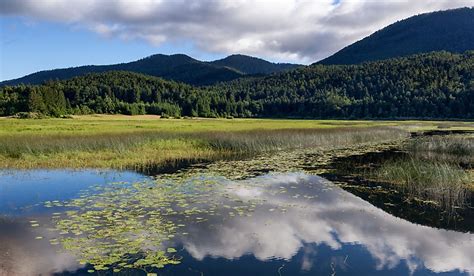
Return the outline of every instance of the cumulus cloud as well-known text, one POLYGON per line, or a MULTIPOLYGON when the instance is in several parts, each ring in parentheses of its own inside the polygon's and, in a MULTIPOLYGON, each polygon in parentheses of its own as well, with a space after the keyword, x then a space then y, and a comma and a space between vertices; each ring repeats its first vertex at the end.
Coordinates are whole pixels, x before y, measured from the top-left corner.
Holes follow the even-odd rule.
POLYGON ((311 62, 325 57, 345 46, 395 21, 420 13, 472 5, 472 0, 426 0, 422 1, 402 0, 377 1, 373 0, 317 0, 138 0, 4 0, 0 5, 0 14, 5 15, 15 15, 82 26, 102 35, 124 39, 140 39, 156 45, 167 42, 178 43, 189 40, 202 51, 227 54, 234 53, 241 53, 277 59, 304 62, 311 62))

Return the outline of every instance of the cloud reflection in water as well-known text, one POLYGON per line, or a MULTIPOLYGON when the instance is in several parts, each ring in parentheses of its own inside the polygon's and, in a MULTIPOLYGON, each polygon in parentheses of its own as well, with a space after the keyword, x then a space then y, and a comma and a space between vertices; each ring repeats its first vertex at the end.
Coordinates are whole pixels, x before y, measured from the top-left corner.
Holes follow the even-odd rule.
MULTIPOLYGON (((363 200, 331 184, 319 177, 294 173, 292 174, 271 174, 251 180, 236 182, 227 186, 229 192, 244 199, 257 198, 265 200, 264 204, 258 207, 252 216, 239 216, 221 220, 210 220, 209 224, 197 224, 188 229, 190 235, 181 240, 184 247, 195 259, 202 260, 207 256, 235 259, 251 253, 260 261, 278 258, 288 260, 295 256, 305 244, 324 244, 335 250, 347 244, 364 246, 375 261, 377 270, 394 268, 404 260, 411 272, 423 267, 435 272, 458 270, 470 273, 474 273, 474 242, 472 234, 432 228, 415 224, 393 216, 363 200)), ((312 264, 310 258, 315 252, 305 252, 302 263, 302 269, 310 270, 312 264)))

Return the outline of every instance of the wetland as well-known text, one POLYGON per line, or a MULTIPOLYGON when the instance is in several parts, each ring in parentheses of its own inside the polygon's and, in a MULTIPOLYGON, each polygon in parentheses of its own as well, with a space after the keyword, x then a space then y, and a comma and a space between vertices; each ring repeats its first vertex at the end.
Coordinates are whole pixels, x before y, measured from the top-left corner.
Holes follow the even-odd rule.
MULTIPOLYGON (((447 131, 448 123, 418 122, 327 122, 295 121, 305 127, 275 127, 276 122, 260 122, 264 125, 275 124, 264 130, 246 129, 184 133, 180 131, 151 132, 141 141, 142 132, 133 129, 130 140, 118 139, 110 146, 110 131, 98 134, 105 140, 68 140, 77 129, 54 135, 54 142, 46 140, 31 142, 38 132, 9 134, 9 137, 23 137, 15 141, 19 155, 7 153, 3 141, 3 168, 0 175, 0 275, 196 275, 391 275, 408 274, 415 275, 469 275, 474 273, 472 186, 472 134, 467 123, 451 123, 447 131), (150 144, 161 143, 167 152, 192 145, 212 154, 190 158, 169 154, 165 162, 144 162, 150 166, 125 166, 123 157, 111 163, 103 162, 102 150, 124 154, 142 149, 148 152, 150 144), (92 155, 95 151, 100 162, 92 163, 83 158, 83 167, 51 162, 31 163, 32 157, 61 161, 64 156, 80 152, 92 155), (433 167, 444 179, 437 184, 432 178, 433 167), (25 148, 22 139, 29 140, 30 149, 25 148), (406 174, 395 173, 400 166, 406 174)), ((71 120, 58 127, 78 122, 71 120)), ((50 133, 41 133, 42 139, 50 133)))

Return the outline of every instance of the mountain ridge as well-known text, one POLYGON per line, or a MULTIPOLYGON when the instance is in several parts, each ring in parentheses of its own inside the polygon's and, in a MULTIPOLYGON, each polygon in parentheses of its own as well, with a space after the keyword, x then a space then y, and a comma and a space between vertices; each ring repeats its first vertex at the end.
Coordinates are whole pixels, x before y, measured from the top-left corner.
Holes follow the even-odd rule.
POLYGON ((241 72, 245 72, 247 74, 268 74, 280 72, 286 70, 290 70, 296 68, 295 64, 287 63, 273 63, 257 57, 253 57, 240 54, 233 54, 221 59, 210 62, 211 64, 219 66, 224 66, 237 69, 241 72), (247 62, 242 63, 243 58, 247 62))
POLYGON ((328 65, 333 64, 356 64, 369 61, 380 60, 436 51, 448 51, 454 53, 462 53, 466 51, 474 49, 474 7, 466 7, 464 8, 446 10, 420 14, 395 22, 354 43, 349 45, 332 55, 315 63, 328 65))
POLYGON ((182 82, 193 85, 211 85, 218 82, 232 80, 249 75, 262 74, 264 75, 291 69, 296 68, 303 65, 282 63, 273 63, 262 59, 244 55, 232 55, 222 59, 208 62, 198 60, 184 54, 174 54, 170 55, 158 54, 153 55, 130 62, 107 65, 88 65, 39 71, 19 78, 0 82, 0 86, 24 84, 40 84, 50 80, 62 80, 85 75, 89 73, 98 73, 110 71, 127 71, 149 75, 175 81, 182 82), (252 65, 245 65, 250 62, 252 65))
POLYGON ((135 115, 140 114, 159 114, 177 117, 183 116, 202 117, 258 117, 345 118, 453 118, 474 119, 474 51, 468 51, 463 54, 457 54, 441 51, 352 65, 314 65, 262 77, 242 78, 202 88, 128 71, 113 71, 102 73, 96 73, 61 81, 49 82, 43 85, 31 86, 8 86, 0 88, 0 116, 9 116, 21 112, 36 112, 57 117, 66 114, 85 114, 98 113, 135 115))

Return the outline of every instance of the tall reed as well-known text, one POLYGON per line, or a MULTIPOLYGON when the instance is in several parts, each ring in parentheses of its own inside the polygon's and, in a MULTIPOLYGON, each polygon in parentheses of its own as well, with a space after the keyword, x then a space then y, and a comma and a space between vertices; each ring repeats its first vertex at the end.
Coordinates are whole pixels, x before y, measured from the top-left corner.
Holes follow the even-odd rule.
POLYGON ((357 128, 346 128, 333 129, 291 129, 269 130, 196 132, 190 133, 185 133, 154 131, 139 131, 120 133, 79 134, 81 135, 62 134, 36 135, 30 134, 3 136, 0 139, 0 166, 7 167, 23 167, 31 168, 37 165, 43 167, 59 167, 63 166, 84 167, 134 167, 144 164, 148 167, 152 167, 161 162, 168 162, 175 159, 180 161, 190 159, 194 160, 227 158, 232 155, 254 155, 259 153, 308 147, 313 147, 322 149, 329 148, 345 147, 370 142, 382 142, 406 137, 407 133, 401 130, 387 127, 357 128))
POLYGON ((433 201, 440 205, 443 209, 451 210, 457 206, 464 206, 466 202, 467 192, 467 186, 470 181, 469 175, 459 166, 442 162, 429 162, 416 158, 411 157, 398 160, 389 161, 381 165, 373 174, 377 180, 389 182, 402 190, 411 196, 433 201))
POLYGON ((20 158, 24 154, 36 155, 45 154, 50 154, 69 151, 87 151, 92 152, 107 149, 111 149, 117 152, 122 152, 132 147, 155 140, 161 140, 175 138, 175 134, 160 132, 145 132, 115 133, 87 134, 74 135, 66 134, 54 135, 55 134, 42 135, 23 135, 5 136, 1 137, 0 146, 0 155, 16 158, 20 158))
POLYGON ((205 141, 213 148, 219 150, 225 150, 240 153, 256 153, 269 152, 279 150, 314 147, 322 149, 343 147, 372 142, 382 142, 400 139, 407 137, 407 132, 393 128, 338 128, 336 129, 294 129, 268 130, 264 131, 260 130, 235 132, 217 132, 198 135, 198 137, 205 138, 205 141))
POLYGON ((438 136, 426 137, 415 139, 408 145, 408 149, 413 152, 432 152, 445 154, 458 155, 465 155, 474 156, 474 137, 461 136, 457 135, 451 135, 449 136, 438 136))

